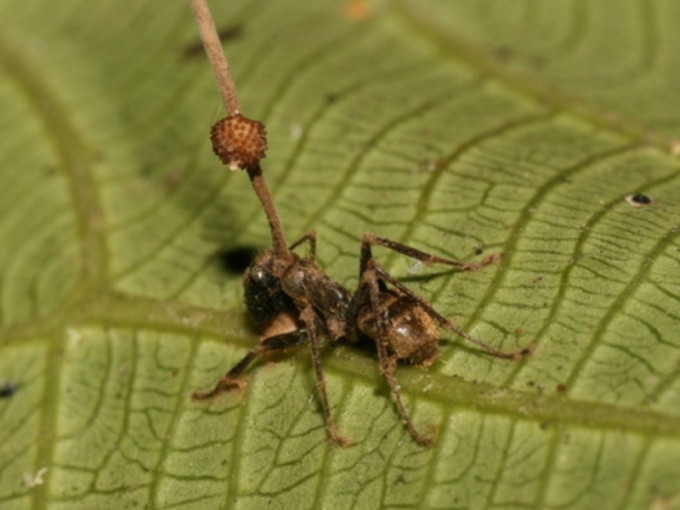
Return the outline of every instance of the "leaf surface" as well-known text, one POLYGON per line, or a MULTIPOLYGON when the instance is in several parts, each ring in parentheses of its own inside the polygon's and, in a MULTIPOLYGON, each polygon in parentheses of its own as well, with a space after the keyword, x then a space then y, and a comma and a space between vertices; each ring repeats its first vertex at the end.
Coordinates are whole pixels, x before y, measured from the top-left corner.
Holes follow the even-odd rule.
POLYGON ((43 0, 19 3, 0 0, 0 496, 3 509, 231 508, 518 508, 601 509, 680 508, 679 245, 680 185, 677 98, 678 5, 673 2, 572 1, 505 3, 489 1, 254 1, 212 2, 246 114, 267 123, 270 149, 263 166, 290 240, 317 229, 319 262, 335 280, 356 289, 361 234, 373 232, 446 257, 471 261, 502 252, 499 263, 462 274, 416 263, 381 248, 374 253, 387 269, 469 333, 509 352, 534 344, 536 353, 523 363, 498 360, 442 330, 441 359, 431 368, 401 367, 396 374, 417 427, 438 438, 431 450, 417 446, 400 423, 372 352, 345 345, 327 347, 323 359, 334 418, 354 443, 345 449, 328 445, 307 349, 273 362, 259 362, 248 372, 248 386, 207 403, 190 401, 192 390, 209 387, 256 342, 242 303, 241 275, 250 252, 268 248, 267 224, 244 175, 225 170, 211 153, 207 129, 224 113, 186 2, 61 1, 58 7, 43 0))

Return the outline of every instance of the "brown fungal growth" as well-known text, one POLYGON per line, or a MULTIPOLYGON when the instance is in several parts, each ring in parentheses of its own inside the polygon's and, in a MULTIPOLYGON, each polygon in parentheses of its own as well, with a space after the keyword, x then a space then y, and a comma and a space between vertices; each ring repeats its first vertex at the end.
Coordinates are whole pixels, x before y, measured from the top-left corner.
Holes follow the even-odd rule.
POLYGON ((211 127, 211 139, 214 153, 219 157, 222 162, 232 170, 240 168, 249 169, 257 167, 265 154, 267 148, 266 131, 262 123, 245 117, 238 112, 223 118, 211 127))

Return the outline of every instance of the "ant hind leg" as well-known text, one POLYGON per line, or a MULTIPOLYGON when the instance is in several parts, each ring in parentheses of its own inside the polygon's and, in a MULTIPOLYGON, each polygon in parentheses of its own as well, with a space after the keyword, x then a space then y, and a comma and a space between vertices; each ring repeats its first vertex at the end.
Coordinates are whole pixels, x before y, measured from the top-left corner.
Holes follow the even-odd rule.
POLYGON ((532 347, 527 347, 517 352, 508 352, 500 350, 480 340, 458 327, 449 320, 437 312, 429 303, 409 289, 398 280, 391 275, 372 258, 369 264, 380 278, 389 283, 418 303, 426 313, 432 317, 439 325, 455 333, 481 348, 492 355, 501 358, 519 361, 532 353, 532 347))
POLYGON ((378 334, 376 341, 380 371, 387 381, 393 394, 397 409, 402 421, 415 441, 422 446, 428 447, 432 446, 434 440, 421 434, 415 427, 403 402, 398 383, 395 376, 397 360, 395 356, 391 355, 388 350, 389 342, 387 331, 386 317, 382 316, 379 309, 379 274, 374 268, 372 263, 368 263, 362 272, 361 286, 367 286, 373 316, 376 321, 378 334))

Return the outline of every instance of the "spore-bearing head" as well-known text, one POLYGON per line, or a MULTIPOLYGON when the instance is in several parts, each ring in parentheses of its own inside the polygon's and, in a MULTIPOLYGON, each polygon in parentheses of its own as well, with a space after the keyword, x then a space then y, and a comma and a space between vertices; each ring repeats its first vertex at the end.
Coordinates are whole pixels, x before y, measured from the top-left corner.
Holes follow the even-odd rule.
POLYGON ((267 149, 266 129, 262 123, 245 117, 238 112, 223 118, 211 127, 211 138, 213 150, 220 160, 232 170, 241 169, 251 169, 258 166, 267 149))

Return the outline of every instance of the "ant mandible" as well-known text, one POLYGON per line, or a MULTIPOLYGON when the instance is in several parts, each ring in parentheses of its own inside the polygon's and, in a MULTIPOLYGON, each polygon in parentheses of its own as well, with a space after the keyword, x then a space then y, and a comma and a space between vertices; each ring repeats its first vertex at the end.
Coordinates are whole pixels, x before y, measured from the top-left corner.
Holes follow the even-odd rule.
POLYGON ((476 263, 463 263, 427 253, 396 241, 370 234, 362 235, 358 288, 353 294, 328 276, 316 262, 316 231, 311 231, 289 246, 260 165, 267 147, 264 125, 242 115, 236 94, 205 0, 191 0, 204 44, 221 88, 226 105, 231 114, 214 125, 211 131, 213 150, 220 159, 233 170, 238 168, 245 169, 269 222, 273 248, 256 257, 244 274, 244 300, 261 340, 207 392, 194 391, 193 399, 209 399, 224 391, 244 386, 243 373, 258 356, 309 344, 326 427, 330 440, 341 445, 349 444, 349 440, 339 433, 331 415, 320 351, 321 340, 355 342, 361 337, 368 337, 376 343, 380 370, 389 385, 402 421, 418 444, 429 447, 434 441, 418 431, 406 410, 395 375, 396 365, 400 362, 428 367, 437 360, 439 347, 438 327, 449 329, 497 357, 518 360, 530 352, 528 348, 513 354, 501 351, 479 340, 457 327, 385 270, 372 256, 372 246, 381 246, 426 263, 439 263, 465 270, 476 270, 496 260, 494 255, 476 263), (300 257, 293 250, 304 243, 309 243, 308 256, 300 257))

